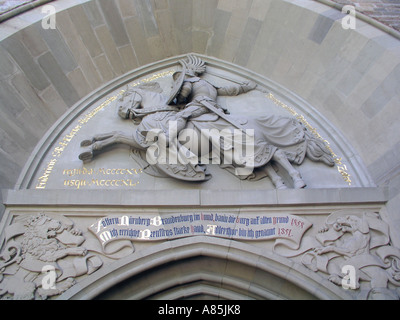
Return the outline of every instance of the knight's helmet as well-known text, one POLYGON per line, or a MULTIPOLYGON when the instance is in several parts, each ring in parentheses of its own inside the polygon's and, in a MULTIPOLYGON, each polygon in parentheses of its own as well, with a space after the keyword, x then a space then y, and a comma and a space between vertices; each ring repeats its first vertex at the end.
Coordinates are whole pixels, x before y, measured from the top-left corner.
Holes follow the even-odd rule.
POLYGON ((185 73, 189 75, 194 76, 204 73, 206 70, 206 66, 204 61, 198 57, 193 55, 188 55, 186 60, 180 60, 179 62, 182 66, 185 71, 185 73))
POLYGON ((169 104, 173 103, 181 88, 184 81, 185 75, 188 75, 194 77, 200 75, 206 71, 206 63, 201 59, 193 55, 188 55, 186 60, 179 60, 180 65, 182 66, 182 70, 174 73, 172 77, 174 82, 169 98, 166 103, 169 104))

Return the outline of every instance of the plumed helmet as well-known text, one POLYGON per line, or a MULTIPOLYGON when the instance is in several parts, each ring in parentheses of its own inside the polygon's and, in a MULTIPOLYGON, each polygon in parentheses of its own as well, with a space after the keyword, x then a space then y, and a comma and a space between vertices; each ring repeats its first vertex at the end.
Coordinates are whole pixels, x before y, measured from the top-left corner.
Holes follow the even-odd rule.
POLYGON ((186 73, 190 75, 201 74, 205 72, 206 70, 206 66, 204 61, 198 57, 197 57, 193 55, 188 55, 186 60, 180 60, 179 63, 186 68, 186 73))

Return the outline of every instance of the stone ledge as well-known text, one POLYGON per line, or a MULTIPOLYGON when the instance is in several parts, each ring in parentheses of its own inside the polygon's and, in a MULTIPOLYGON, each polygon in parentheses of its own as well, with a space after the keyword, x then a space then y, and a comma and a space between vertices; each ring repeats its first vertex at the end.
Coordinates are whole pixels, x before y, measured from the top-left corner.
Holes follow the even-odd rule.
POLYGON ((313 204, 350 204, 363 203, 367 204, 376 203, 384 203, 388 201, 388 188, 377 188, 309 189, 295 190, 291 189, 283 190, 167 190, 120 191, 102 190, 24 190, 3 190, 3 196, 5 207, 20 206, 91 206, 130 207, 219 207, 252 206, 289 206, 313 204))
POLYGON ((53 0, 29 0, 21 1, 23 0, 19 1, 15 1, 13 2, 7 1, 9 2, 5 1, 4 9, 0 13, 0 22, 4 21, 32 9, 52 1, 55 1, 53 0))

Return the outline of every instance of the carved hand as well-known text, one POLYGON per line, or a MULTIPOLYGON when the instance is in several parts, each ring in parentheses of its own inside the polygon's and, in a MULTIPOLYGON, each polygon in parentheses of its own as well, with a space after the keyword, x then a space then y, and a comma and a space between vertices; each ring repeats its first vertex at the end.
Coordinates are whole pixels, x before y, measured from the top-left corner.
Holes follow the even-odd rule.
POLYGON ((243 91, 246 92, 253 90, 257 87, 257 84, 255 82, 251 81, 245 81, 241 86, 243 91))
POLYGON ((86 248, 80 247, 77 247, 73 248, 66 249, 68 250, 68 254, 70 255, 85 256, 87 252, 86 248))
POLYGON ((321 248, 317 248, 313 251, 319 255, 325 254, 326 253, 331 252, 335 249, 333 248, 335 247, 329 246, 321 248))

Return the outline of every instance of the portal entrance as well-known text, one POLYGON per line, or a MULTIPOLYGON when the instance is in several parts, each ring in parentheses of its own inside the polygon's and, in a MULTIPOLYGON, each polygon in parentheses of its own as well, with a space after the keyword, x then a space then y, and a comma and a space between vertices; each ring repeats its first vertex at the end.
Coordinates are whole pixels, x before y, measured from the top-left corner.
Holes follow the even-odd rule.
POLYGON ((110 267, 107 274, 99 274, 91 276, 81 283, 81 291, 76 291, 72 288, 59 298, 77 299, 136 300, 225 299, 225 300, 282 299, 341 299, 345 298, 338 288, 301 266, 294 268, 289 260, 268 254, 253 246, 233 241, 223 240, 217 242, 207 237, 196 237, 189 239, 183 239, 157 245, 143 253, 135 259, 135 255, 110 267))

